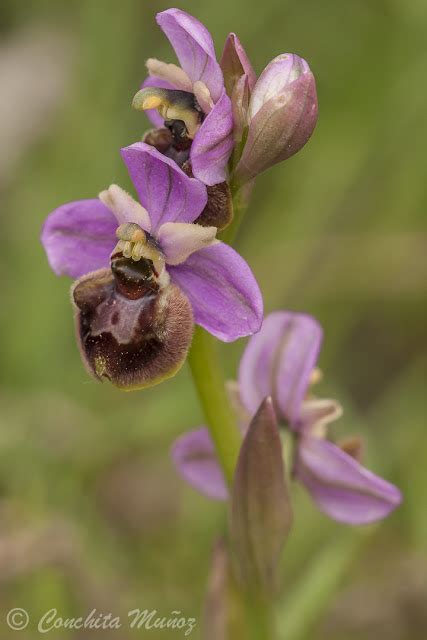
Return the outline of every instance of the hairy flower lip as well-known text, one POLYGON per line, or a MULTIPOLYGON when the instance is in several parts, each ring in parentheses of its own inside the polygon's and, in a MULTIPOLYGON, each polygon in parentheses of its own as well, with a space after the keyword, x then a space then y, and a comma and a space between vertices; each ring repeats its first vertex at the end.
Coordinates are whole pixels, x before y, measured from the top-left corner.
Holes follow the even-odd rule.
POLYGON ((125 291, 121 288, 117 274, 106 268, 86 275, 74 283, 72 290, 72 299, 75 312, 76 333, 82 359, 89 373, 102 382, 104 378, 123 390, 143 389, 154 385, 176 374, 183 365, 192 339, 193 321, 191 306, 185 295, 175 285, 170 284, 154 290, 150 287, 134 295, 129 295, 129 279, 125 291))

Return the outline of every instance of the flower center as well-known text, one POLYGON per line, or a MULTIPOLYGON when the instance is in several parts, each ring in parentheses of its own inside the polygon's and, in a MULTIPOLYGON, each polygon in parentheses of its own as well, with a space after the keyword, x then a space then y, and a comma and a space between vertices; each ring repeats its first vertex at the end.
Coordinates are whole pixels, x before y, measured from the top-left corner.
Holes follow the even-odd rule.
POLYGON ((157 294, 160 288, 154 272, 153 265, 150 260, 143 259, 136 262, 131 259, 124 257, 122 253, 114 253, 111 259, 111 270, 114 277, 115 285, 117 290, 121 295, 130 300, 137 300, 153 294, 157 294))
POLYGON ((136 223, 124 223, 117 228, 116 235, 118 242, 113 252, 113 256, 119 253, 124 257, 138 263, 143 258, 152 262, 155 274, 158 278, 165 269, 165 258, 154 239, 136 223))
POLYGON ((203 113, 197 101, 196 97, 193 93, 186 91, 167 89, 162 89, 155 87, 146 87, 138 92, 133 99, 132 106, 138 110, 142 110, 157 109, 161 116, 168 121, 181 121, 185 126, 187 137, 192 140, 199 129, 203 119, 203 113))

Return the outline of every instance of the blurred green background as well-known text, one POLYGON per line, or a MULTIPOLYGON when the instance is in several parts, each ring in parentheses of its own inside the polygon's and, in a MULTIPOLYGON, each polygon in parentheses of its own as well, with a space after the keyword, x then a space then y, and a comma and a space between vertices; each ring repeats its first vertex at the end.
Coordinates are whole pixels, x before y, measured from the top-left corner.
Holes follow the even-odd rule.
MULTIPOLYGON (((224 507, 201 498, 178 479, 167 455, 173 439, 185 429, 202 423, 201 413, 187 367, 174 379, 150 391, 126 394, 87 378, 76 349, 67 279, 53 276, 38 240, 42 221, 53 208, 70 200, 92 197, 113 182, 132 189, 118 149, 137 140, 149 125, 142 114, 131 111, 130 102, 143 79, 146 57, 175 61, 170 46, 154 22, 155 13, 169 6, 163 2, 92 0, 0 0, 0 183, 2 232, 0 342, 1 346, 0 477, 0 638, 17 637, 5 624, 5 613, 12 607, 25 607, 34 619, 55 606, 63 617, 85 615, 93 609, 118 615, 138 607, 198 617, 199 627, 190 637, 200 638, 201 610, 212 544, 225 525, 224 507)), ((237 246, 252 266, 264 292, 266 311, 285 308, 313 313, 323 324, 326 338, 319 363, 326 375, 319 390, 342 400, 346 413, 334 429, 336 437, 356 432, 366 438, 366 464, 403 488, 405 504, 380 526, 355 533, 318 513, 303 492, 295 489, 295 525, 285 556, 279 622, 284 639, 377 640, 424 640, 427 626, 426 390, 426 217, 427 3, 423 0, 304 0, 227 1, 183 2, 179 5, 208 25, 220 52, 228 31, 237 31, 258 73, 279 52, 296 52, 308 60, 318 81, 320 116, 314 136, 301 153, 259 178, 237 246), (300 628, 300 610, 310 629, 300 628)), ((233 378, 245 341, 221 349, 228 376, 233 378)), ((80 638, 90 634, 57 631, 49 636, 80 638)), ((151 631, 157 639, 177 637, 177 632, 151 631)), ((32 623, 20 638, 38 637, 32 623)), ((118 635, 124 640, 139 634, 123 629, 118 635)))

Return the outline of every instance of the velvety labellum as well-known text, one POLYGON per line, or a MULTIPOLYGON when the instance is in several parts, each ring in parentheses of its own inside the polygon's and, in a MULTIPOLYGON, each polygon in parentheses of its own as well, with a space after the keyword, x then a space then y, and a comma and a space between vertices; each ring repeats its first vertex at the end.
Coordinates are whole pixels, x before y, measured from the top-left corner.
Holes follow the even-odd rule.
POLYGON ((129 389, 139 389, 154 385, 175 374, 184 362, 191 342, 193 327, 192 309, 187 298, 177 286, 170 284, 160 286, 151 261, 143 258, 135 261, 118 253, 111 258, 111 269, 103 269, 86 275, 73 286, 72 295, 75 306, 76 328, 83 360, 91 374, 100 380, 107 379, 120 388, 129 389))

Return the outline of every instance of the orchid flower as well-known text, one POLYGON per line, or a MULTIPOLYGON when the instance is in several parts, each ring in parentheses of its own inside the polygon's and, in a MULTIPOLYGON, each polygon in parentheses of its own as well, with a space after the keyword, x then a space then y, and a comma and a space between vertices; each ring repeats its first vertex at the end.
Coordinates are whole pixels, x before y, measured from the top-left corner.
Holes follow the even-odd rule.
POLYGON ((199 181, 186 175, 175 162, 145 143, 137 143, 122 149, 122 155, 139 198, 139 203, 117 185, 112 185, 96 199, 76 201, 59 207, 49 215, 44 226, 41 239, 51 267, 57 275, 65 274, 78 280, 73 289, 78 331, 83 356, 89 370, 99 378, 105 377, 125 388, 141 388, 174 374, 184 361, 191 339, 193 320, 221 340, 230 342, 259 330, 262 320, 262 297, 256 281, 247 263, 230 247, 216 240, 216 228, 192 224, 206 205, 206 187, 199 181), (149 365, 153 361, 155 365, 151 371, 149 365))
POLYGON ((222 70, 216 59, 214 46, 210 33, 198 20, 182 10, 173 8, 157 14, 157 22, 175 50, 180 66, 168 64, 152 58, 147 61, 149 76, 134 99, 133 106, 140 110, 147 110, 148 116, 156 127, 164 127, 164 122, 170 126, 170 139, 167 131, 161 129, 160 138, 164 146, 163 151, 173 157, 181 166, 189 157, 193 175, 207 185, 214 185, 225 181, 227 163, 233 147, 232 127, 233 121, 231 102, 225 90, 222 70))
MULTIPOLYGON (((320 376, 316 363, 322 339, 322 329, 315 319, 307 315, 288 312, 275 312, 265 318, 261 331, 250 339, 240 363, 238 384, 233 393, 243 433, 265 397, 271 397, 280 423, 288 428, 293 435, 295 443, 293 475, 308 491, 319 509, 335 520, 350 524, 366 524, 385 517, 401 503, 401 494, 396 487, 364 468, 357 459, 327 438, 327 428, 329 423, 341 416, 342 408, 335 400, 315 398, 309 388, 320 376)), ((207 430, 202 428, 179 437, 173 446, 172 457, 180 473, 194 487, 212 499, 228 499, 228 491, 215 457, 214 447, 207 430)))

